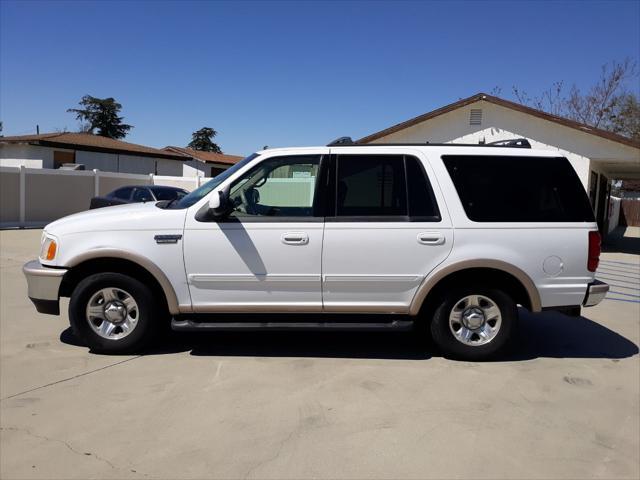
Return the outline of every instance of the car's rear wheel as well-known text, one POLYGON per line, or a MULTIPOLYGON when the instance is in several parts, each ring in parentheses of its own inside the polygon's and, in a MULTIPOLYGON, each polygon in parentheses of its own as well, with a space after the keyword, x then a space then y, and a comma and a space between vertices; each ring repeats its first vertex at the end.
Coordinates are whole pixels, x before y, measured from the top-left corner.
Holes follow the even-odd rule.
POLYGON ((142 350, 152 339, 158 329, 153 327, 162 317, 162 313, 155 305, 152 292, 146 285, 131 277, 117 273, 98 273, 85 278, 77 285, 72 294, 69 306, 69 316, 71 325, 75 335, 94 351, 104 353, 131 353, 142 350))
POLYGON ((517 306, 510 296, 498 289, 478 286, 470 286, 452 290, 444 295, 435 311, 431 324, 431 331, 434 341, 445 355, 460 359, 477 361, 489 359, 494 357, 504 350, 515 331, 518 317, 517 306))

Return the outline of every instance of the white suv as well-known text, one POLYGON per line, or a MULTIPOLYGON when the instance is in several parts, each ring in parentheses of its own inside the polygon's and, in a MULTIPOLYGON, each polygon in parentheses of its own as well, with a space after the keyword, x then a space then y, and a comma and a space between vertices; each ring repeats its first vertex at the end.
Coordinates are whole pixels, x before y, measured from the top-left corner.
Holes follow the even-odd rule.
POLYGON ((344 138, 325 147, 270 149, 251 155, 180 200, 118 206, 76 214, 51 223, 44 229, 40 259, 24 265, 30 296, 39 312, 59 315, 59 296, 70 297, 69 318, 75 334, 96 352, 121 352, 141 349, 165 323, 174 329, 192 331, 249 328, 399 329, 428 324, 435 341, 446 355, 468 359, 486 359, 501 350, 515 331, 519 305, 533 312, 551 308, 579 315, 580 306, 593 306, 603 299, 609 286, 594 279, 600 251, 600 239, 587 195, 568 160, 551 151, 535 151, 523 140, 494 145, 382 145, 357 145, 344 138))

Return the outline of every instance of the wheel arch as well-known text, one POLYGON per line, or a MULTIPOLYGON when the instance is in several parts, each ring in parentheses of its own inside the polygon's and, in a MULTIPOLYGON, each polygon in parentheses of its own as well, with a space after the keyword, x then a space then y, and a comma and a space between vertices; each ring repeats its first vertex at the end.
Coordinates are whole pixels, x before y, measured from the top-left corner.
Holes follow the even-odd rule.
POLYGON ((425 307, 429 306, 433 299, 438 297, 447 286, 455 282, 468 281, 481 278, 485 282, 489 280, 502 286, 514 299, 518 303, 532 312, 541 312, 541 302, 539 293, 532 279, 521 269, 504 261, 488 259, 478 259, 458 262, 449 265, 427 276, 418 289, 410 306, 409 315, 418 315, 425 307))
POLYGON ((66 267, 69 269, 63 278, 60 288, 60 296, 70 296, 76 285, 84 278, 91 274, 105 272, 112 272, 125 274, 146 282, 165 299, 167 310, 174 315, 180 313, 179 305, 176 294, 171 283, 164 273, 155 263, 143 257, 126 251, 111 249, 99 249, 85 252, 68 261, 66 267))

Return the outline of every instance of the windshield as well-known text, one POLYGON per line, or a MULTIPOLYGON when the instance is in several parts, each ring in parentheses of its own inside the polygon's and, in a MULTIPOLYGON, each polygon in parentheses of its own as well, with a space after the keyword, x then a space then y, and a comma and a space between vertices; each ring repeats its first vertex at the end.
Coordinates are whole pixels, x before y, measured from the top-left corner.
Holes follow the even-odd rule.
POLYGON ((255 153, 240 161, 228 169, 224 171, 206 183, 182 198, 170 205, 169 208, 180 209, 189 207, 196 203, 221 184, 221 183, 258 156, 259 154, 255 153))

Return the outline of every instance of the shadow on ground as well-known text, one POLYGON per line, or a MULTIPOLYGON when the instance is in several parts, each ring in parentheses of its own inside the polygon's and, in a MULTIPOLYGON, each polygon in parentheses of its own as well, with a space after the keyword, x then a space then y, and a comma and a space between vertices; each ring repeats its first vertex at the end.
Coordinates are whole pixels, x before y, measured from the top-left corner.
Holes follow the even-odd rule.
MULTIPOLYGON (((425 360, 440 354, 424 332, 417 331, 405 332, 320 332, 316 331, 298 332, 247 331, 243 332, 190 333, 172 332, 159 345, 143 353, 147 355, 161 355, 188 351, 195 356, 241 356, 344 358, 359 358, 425 360)), ((606 327, 584 317, 570 317, 554 312, 546 312, 534 315, 522 310, 520 317, 519 335, 510 353, 505 354, 499 361, 521 361, 544 357, 551 358, 596 358, 619 359, 639 354, 638 346, 626 338, 606 327)), ((63 343, 81 346, 70 330, 62 331, 60 339, 63 343)))
POLYGON ((627 234, 626 230, 630 227, 618 227, 605 237, 602 247, 602 252, 630 253, 628 254, 640 254, 640 237, 634 236, 631 233, 627 234))

